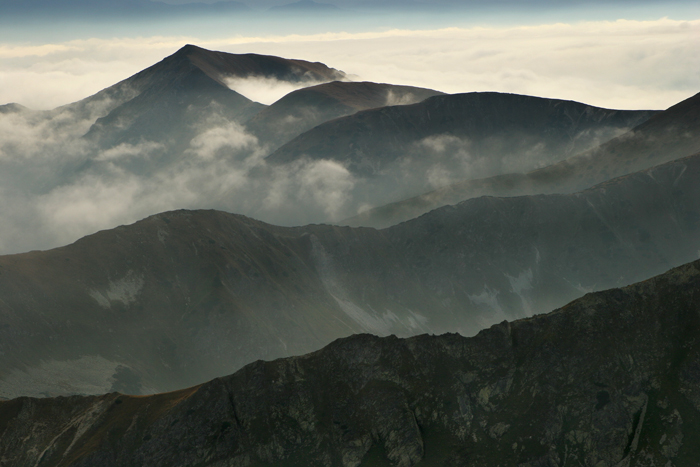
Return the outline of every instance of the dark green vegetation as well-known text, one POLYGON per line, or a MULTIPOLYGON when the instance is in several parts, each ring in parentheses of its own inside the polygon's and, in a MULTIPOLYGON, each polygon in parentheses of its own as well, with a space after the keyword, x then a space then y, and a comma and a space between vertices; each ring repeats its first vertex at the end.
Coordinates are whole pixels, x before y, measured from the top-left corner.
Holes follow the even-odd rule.
POLYGON ((383 230, 315 225, 293 228, 277 227, 241 216, 214 211, 178 211, 155 215, 135 224, 93 234, 69 246, 46 251, 0 257, 0 351, 4 353, 0 368, 0 396, 96 393, 119 389, 137 394, 176 389, 229 373, 254 360, 299 354, 314 350, 336 338, 359 332, 406 336, 422 333, 458 332, 469 335, 498 321, 526 316, 561 305, 589 291, 632 283, 697 258, 700 245, 700 154, 613 180, 574 195, 545 195, 510 198, 480 198, 441 208, 414 220, 383 230))
POLYGON ((563 467, 696 465, 700 449, 695 441, 700 435, 700 262, 696 261, 636 285, 587 295, 547 315, 498 324, 470 339, 454 334, 403 339, 358 335, 343 339, 306 356, 250 364, 233 375, 186 390, 146 397, 113 395, 44 399, 21 398, 0 403, 0 457, 4 465, 81 466, 356 466, 398 466, 529 467, 555 465, 563 467))

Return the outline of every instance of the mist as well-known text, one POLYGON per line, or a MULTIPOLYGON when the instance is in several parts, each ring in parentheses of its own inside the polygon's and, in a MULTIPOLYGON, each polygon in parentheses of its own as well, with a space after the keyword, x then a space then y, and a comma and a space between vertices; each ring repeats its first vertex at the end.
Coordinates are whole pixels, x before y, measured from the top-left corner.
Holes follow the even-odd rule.
POLYGON ((76 39, 56 42, 13 42, 6 36, 0 40, 0 103, 16 102, 34 109, 48 109, 83 98, 117 82, 156 62, 186 43, 193 43, 209 49, 238 53, 259 53, 321 62, 354 75, 360 80, 419 86, 450 93, 477 91, 498 91, 575 100, 602 107, 626 109, 664 109, 692 95, 700 88, 700 58, 696 52, 700 20, 685 21, 663 18, 654 20, 582 21, 522 26, 480 26, 402 29, 366 29, 360 32, 287 33, 266 29, 246 35, 220 31, 213 37, 183 30, 176 34, 158 36, 144 31, 135 37, 115 35, 109 38, 76 39))
MULTIPOLYGON (((404 29, 296 34, 225 35, 217 37, 157 36, 78 39, 53 43, 0 41, 0 103, 17 102, 32 109, 57 109, 43 112, 16 107, 0 107, 0 213, 4 221, 0 227, 0 254, 58 247, 101 229, 132 222, 155 213, 173 209, 218 208, 286 226, 343 219, 369 207, 401 199, 460 179, 489 176, 501 172, 536 168, 546 163, 524 153, 491 161, 477 155, 470 139, 438 134, 412 144, 405 157, 367 178, 329 156, 318 161, 303 157, 288 165, 271 165, 264 159, 273 148, 240 124, 215 118, 200 122, 187 145, 174 151, 167 141, 138 141, 102 147, 84 137, 98 117, 104 116, 114 103, 100 100, 87 109, 58 106, 79 100, 140 71, 187 43, 234 53, 261 53, 321 62, 365 80, 419 86, 452 93, 490 90, 569 99, 609 108, 667 108, 700 90, 700 58, 696 52, 700 21, 655 20, 651 21, 603 21, 523 26, 454 27, 438 29, 404 29), (421 157, 432 160, 428 167, 417 162, 421 157)), ((292 90, 315 83, 288 84, 269 80, 234 80, 227 85, 251 99, 268 105, 292 90)), ((409 103, 389 94, 387 104, 409 103)), ((615 134, 588 135, 602 142, 615 134)))
POLYGON ((239 124, 220 118, 202 122, 181 157, 176 157, 168 142, 144 141, 137 144, 122 143, 105 149, 83 137, 102 111, 80 119, 73 111, 39 112, 20 110, 0 114, 0 215, 3 219, 0 229, 0 253, 5 254, 37 249, 47 249, 72 242, 95 231, 133 222, 152 214, 175 209, 217 208, 253 216, 270 222, 288 224, 325 221, 345 214, 350 192, 356 180, 341 164, 330 161, 303 161, 283 167, 271 167, 263 160, 269 149, 239 124), (148 172, 139 169, 148 160, 156 165, 148 172))

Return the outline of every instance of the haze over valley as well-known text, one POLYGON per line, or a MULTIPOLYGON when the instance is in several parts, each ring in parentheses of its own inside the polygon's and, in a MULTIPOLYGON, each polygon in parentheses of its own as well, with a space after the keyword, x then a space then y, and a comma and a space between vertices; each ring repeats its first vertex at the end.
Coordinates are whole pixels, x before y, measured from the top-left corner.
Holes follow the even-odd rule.
POLYGON ((653 1, 612 22, 627 4, 619 0, 597 10, 586 4, 505 3, 498 8, 488 4, 377 2, 127 2, 33 0, 0 4, 0 14, 36 29, 33 39, 7 28, 0 40, 0 466, 263 465, 392 466, 690 466, 697 455, 700 387, 698 349, 700 273, 700 66, 694 5, 678 2, 661 18, 653 1))

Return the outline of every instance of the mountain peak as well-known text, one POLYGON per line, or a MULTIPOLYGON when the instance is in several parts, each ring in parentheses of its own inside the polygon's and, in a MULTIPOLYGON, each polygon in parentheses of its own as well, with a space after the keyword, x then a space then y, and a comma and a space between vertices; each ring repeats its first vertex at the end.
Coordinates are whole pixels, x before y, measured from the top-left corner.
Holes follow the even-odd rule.
POLYGON ((222 83, 227 78, 244 78, 259 77, 283 81, 296 82, 308 81, 313 82, 326 82, 345 78, 345 73, 318 62, 309 62, 302 60, 285 58, 274 56, 249 53, 245 54, 235 54, 208 50, 192 44, 187 44, 176 52, 163 60, 160 64, 171 63, 178 63, 182 60, 186 60, 212 78, 222 83))

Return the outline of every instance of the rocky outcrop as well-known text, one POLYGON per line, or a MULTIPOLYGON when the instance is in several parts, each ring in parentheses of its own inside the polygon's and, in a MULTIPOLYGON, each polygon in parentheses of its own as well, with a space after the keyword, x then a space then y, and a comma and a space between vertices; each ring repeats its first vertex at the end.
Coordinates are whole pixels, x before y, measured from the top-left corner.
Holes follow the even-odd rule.
POLYGON ((336 341, 323 349, 305 356, 250 364, 235 374, 190 389, 147 397, 131 397, 115 393, 102 396, 43 399, 21 398, 0 403, 0 465, 85 466, 260 466, 264 465, 373 466, 549 466, 689 466, 697 463, 700 409, 700 262, 694 262, 633 286, 590 294, 549 314, 496 325, 469 339, 455 334, 404 339, 358 335, 336 341))

